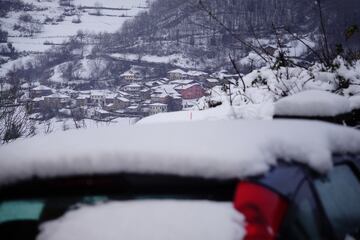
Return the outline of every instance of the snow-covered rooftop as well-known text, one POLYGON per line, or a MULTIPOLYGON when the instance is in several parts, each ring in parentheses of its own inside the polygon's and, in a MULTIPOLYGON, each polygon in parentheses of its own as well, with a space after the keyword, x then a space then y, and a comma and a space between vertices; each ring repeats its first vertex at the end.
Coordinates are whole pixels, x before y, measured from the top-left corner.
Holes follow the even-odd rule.
POLYGON ((125 96, 129 96, 130 94, 120 90, 117 91, 120 95, 125 96))
POLYGON ((151 106, 156 107, 157 106, 162 107, 167 106, 167 104, 159 103, 153 103, 148 105, 151 106))
POLYGON ((106 95, 110 93, 108 90, 91 90, 90 94, 92 95, 90 96, 101 96, 105 97, 106 95))
POLYGON ((38 86, 32 89, 32 90, 39 91, 48 91, 52 90, 52 89, 46 86, 42 85, 38 86))
POLYGON ((114 99, 119 95, 116 93, 110 93, 112 94, 107 94, 106 97, 106 99, 114 99))
POLYGON ((127 85, 123 88, 141 88, 142 86, 141 85, 136 83, 132 83, 132 84, 127 85))
POLYGON ((195 86, 200 86, 200 84, 196 83, 191 83, 193 84, 180 85, 175 88, 177 90, 185 90, 191 88, 195 86))
POLYGON ((139 107, 139 105, 131 105, 133 106, 129 106, 128 109, 138 109, 139 107))
POLYGON ((174 84, 172 85, 179 84, 190 84, 194 82, 194 80, 186 79, 182 79, 180 80, 175 80, 170 82, 170 84, 174 84))
POLYGON ((174 69, 176 70, 172 70, 167 73, 170 73, 182 74, 186 74, 186 72, 181 69, 174 69))
POLYGON ((85 174, 117 173, 121 172, 171 174, 186 176, 211 177, 220 179, 239 178, 256 175, 266 172, 271 166, 276 165, 278 159, 300 162, 308 165, 319 172, 325 172, 332 168, 332 153, 355 153, 360 152, 360 131, 332 124, 310 121, 292 121, 286 120, 264 121, 248 121, 235 120, 227 121, 142 125, 137 125, 129 127, 114 127, 58 132, 48 135, 21 140, 0 147, 0 185, 34 177, 46 178, 51 177, 85 174))
POLYGON ((117 97, 117 99, 123 102, 130 102, 130 100, 126 98, 122 97, 117 97))
POLYGON ((90 96, 88 95, 80 95, 75 99, 80 100, 84 100, 90 98, 90 96))
POLYGON ((45 97, 37 97, 32 100, 33 101, 35 102, 44 101, 45 97))
POLYGON ((207 73, 200 71, 188 71, 187 74, 189 76, 202 76, 209 75, 207 73))
POLYGON ((109 112, 105 110, 101 109, 97 109, 96 112, 102 114, 109 114, 109 112))
POLYGON ((211 83, 217 83, 220 81, 218 79, 212 78, 208 78, 207 81, 211 83))
POLYGON ((350 102, 348 98, 343 96, 324 91, 318 90, 309 90, 287 97, 281 99, 275 103, 275 115, 284 116, 295 116, 318 117, 331 117, 342 114, 346 113, 351 112, 350 102))
POLYGON ((21 85, 22 90, 23 89, 27 89, 31 87, 32 86, 28 83, 25 83, 21 85))
POLYGON ((151 95, 152 98, 156 98, 154 97, 159 98, 164 98, 169 97, 169 94, 162 92, 160 93, 156 93, 151 95))
POLYGON ((120 75, 122 77, 131 77, 135 75, 133 72, 126 72, 120 75))
POLYGON ((59 93, 55 93, 46 97, 47 98, 59 98, 63 99, 66 98, 64 99, 71 98, 69 96, 64 94, 59 93))

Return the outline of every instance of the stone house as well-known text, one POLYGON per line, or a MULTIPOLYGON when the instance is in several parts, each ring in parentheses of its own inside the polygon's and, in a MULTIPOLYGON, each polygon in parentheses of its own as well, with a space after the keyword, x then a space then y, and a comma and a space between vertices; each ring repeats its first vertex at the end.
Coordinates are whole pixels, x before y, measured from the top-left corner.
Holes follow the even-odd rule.
POLYGON ((167 112, 168 108, 167 110, 167 104, 159 103, 148 104, 149 110, 149 115, 152 115, 160 113, 167 112))
POLYGON ((187 77, 187 76, 186 72, 180 69, 176 69, 168 72, 168 77, 170 81, 177 80, 186 79, 187 77))
POLYGON ((36 87, 31 89, 30 92, 30 96, 31 98, 35 98, 39 97, 48 96, 54 93, 53 89, 50 88, 46 86, 42 85, 36 87))
POLYGON ((57 93, 47 96, 45 96, 44 99, 45 107, 49 108, 58 109, 66 107, 71 101, 71 98, 68 96, 63 94, 57 93))
POLYGON ((140 72, 131 70, 130 70, 128 71, 127 71, 120 75, 121 79, 127 82, 132 82, 137 81, 141 79, 141 75, 140 72))
POLYGON ((76 106, 79 107, 87 106, 88 105, 90 100, 90 96, 88 95, 79 95, 75 100, 76 102, 76 106))

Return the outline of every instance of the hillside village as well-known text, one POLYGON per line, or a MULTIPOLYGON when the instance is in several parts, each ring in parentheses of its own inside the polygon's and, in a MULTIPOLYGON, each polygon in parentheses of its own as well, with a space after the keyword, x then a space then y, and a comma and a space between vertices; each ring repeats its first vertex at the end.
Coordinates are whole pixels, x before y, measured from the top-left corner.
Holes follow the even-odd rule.
MULTIPOLYGON (((163 78, 153 79, 146 81, 140 71, 134 70, 129 70, 120 74, 120 81, 119 86, 112 90, 106 89, 82 90, 73 90, 68 84, 64 84, 54 87, 54 84, 36 82, 31 84, 27 83, 21 84, 21 96, 19 96, 18 102, 25 105, 31 119, 43 121, 55 117, 82 119, 93 119, 99 121, 108 121, 120 117, 130 117, 140 119, 147 116, 163 112, 170 112, 196 108, 197 100, 209 94, 212 88, 216 86, 221 86, 227 80, 236 78, 236 75, 227 74, 226 71, 217 72, 211 74, 199 71, 175 69, 170 71, 163 78)), ((3 95, 7 89, 12 89, 10 85, 5 86, 1 87, 3 95)))

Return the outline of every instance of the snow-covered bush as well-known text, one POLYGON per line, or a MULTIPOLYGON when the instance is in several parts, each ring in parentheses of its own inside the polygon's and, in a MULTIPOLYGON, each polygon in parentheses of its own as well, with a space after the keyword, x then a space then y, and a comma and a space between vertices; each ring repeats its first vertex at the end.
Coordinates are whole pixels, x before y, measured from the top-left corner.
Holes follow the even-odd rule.
POLYGON ((5 143, 10 142, 21 137, 33 135, 35 130, 33 125, 29 119, 27 113, 25 106, 7 107, 2 106, 0 109, 0 137, 1 143, 5 143))
POLYGON ((72 19, 72 23, 77 24, 78 24, 82 22, 81 20, 81 16, 79 15, 78 15, 72 19))
POLYGON ((349 62, 339 55, 332 63, 332 67, 325 67, 324 64, 316 63, 309 67, 304 67, 292 65, 288 66, 279 66, 275 68, 269 63, 264 67, 254 70, 250 73, 242 77, 245 85, 245 92, 241 83, 236 85, 237 79, 229 80, 229 84, 225 84, 226 88, 216 87, 211 90, 209 96, 200 100, 199 106, 209 106, 208 102, 232 102, 233 105, 256 104, 267 102, 273 102, 287 96, 293 95, 306 90, 320 90, 332 92, 341 95, 347 96, 360 95, 360 60, 349 62))
POLYGON ((32 17, 30 14, 24 13, 19 16, 17 24, 14 25, 13 29, 18 31, 22 33, 23 35, 28 36, 32 36, 36 33, 40 33, 42 30, 43 26, 40 21, 32 17))

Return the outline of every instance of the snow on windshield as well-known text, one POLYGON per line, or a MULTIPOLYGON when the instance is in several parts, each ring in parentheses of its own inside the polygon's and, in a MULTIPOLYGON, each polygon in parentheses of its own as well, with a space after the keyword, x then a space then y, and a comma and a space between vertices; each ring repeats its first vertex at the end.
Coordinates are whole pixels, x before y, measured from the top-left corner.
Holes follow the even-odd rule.
POLYGON ((344 152, 355 153, 360 151, 360 131, 335 125, 313 121, 289 121, 285 120, 267 121, 234 121, 201 122, 168 124, 136 125, 132 127, 113 127, 83 130, 74 130, 21 140, 0 147, 0 184, 36 177, 40 178, 85 174, 126 172, 135 173, 146 173, 169 174, 188 176, 210 177, 220 179, 241 178, 260 174, 268 171, 270 167, 276 164, 278 159, 301 162, 320 172, 325 172, 332 168, 331 154, 335 152, 340 153, 344 152))
POLYGON ((150 240, 198 240, 202 239, 213 240, 238 240, 243 238, 244 234, 244 218, 240 213, 236 212, 231 203, 218 203, 206 201, 127 201, 123 202, 113 202, 92 206, 84 206, 69 212, 59 219, 43 224, 40 228, 40 234, 36 240, 75 240, 79 239, 96 240, 116 240, 120 239, 133 240, 145 239, 150 240))

